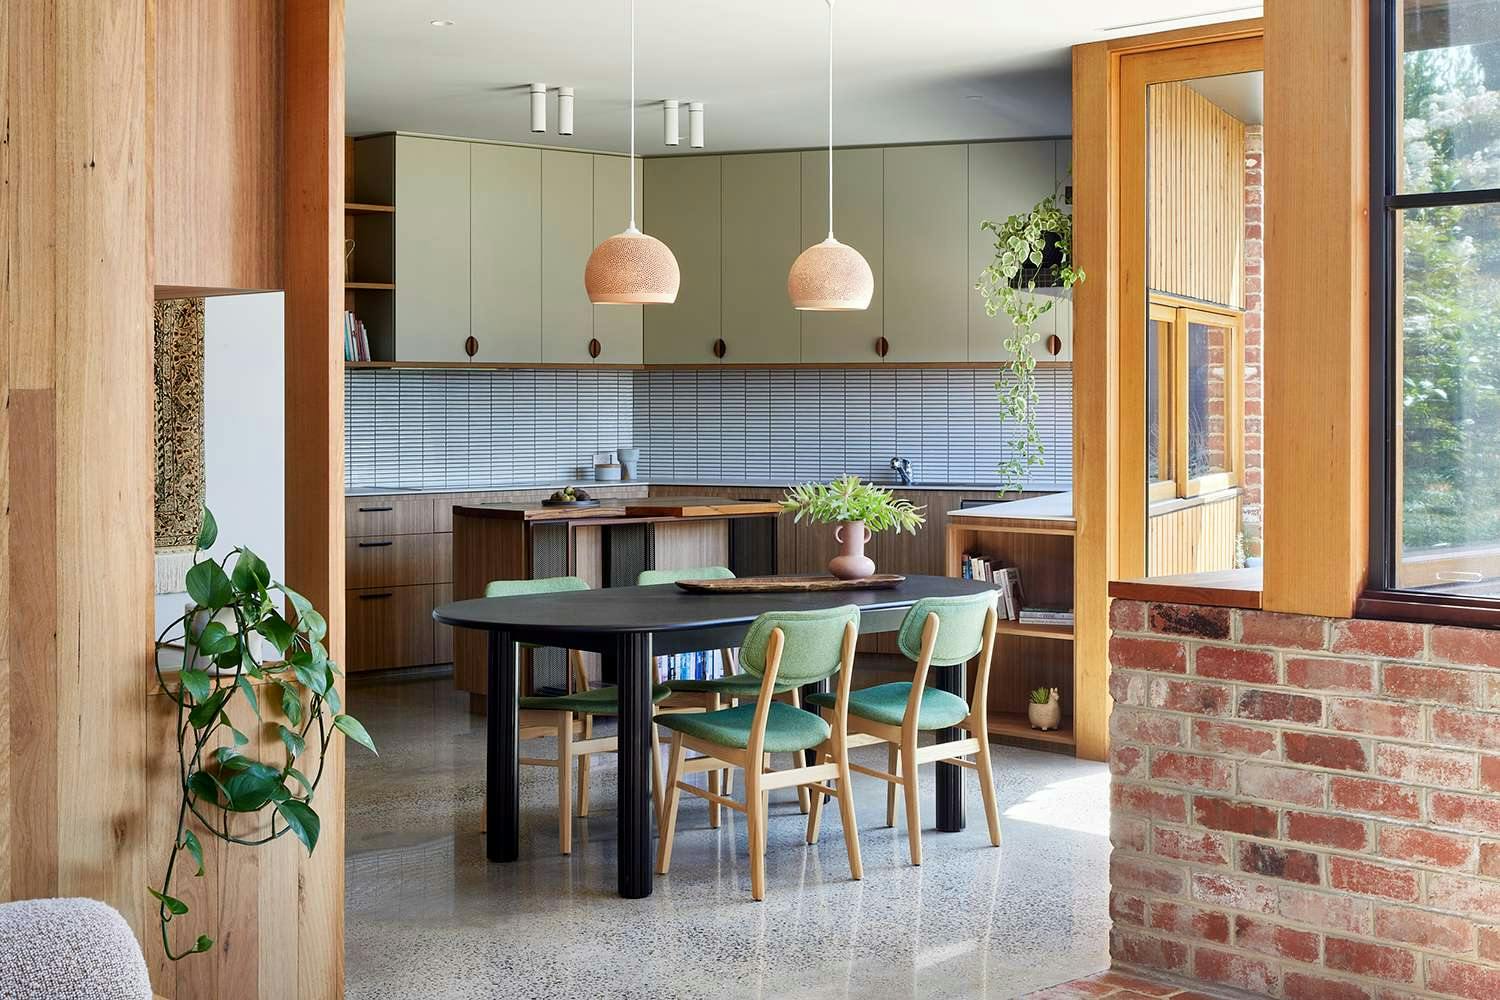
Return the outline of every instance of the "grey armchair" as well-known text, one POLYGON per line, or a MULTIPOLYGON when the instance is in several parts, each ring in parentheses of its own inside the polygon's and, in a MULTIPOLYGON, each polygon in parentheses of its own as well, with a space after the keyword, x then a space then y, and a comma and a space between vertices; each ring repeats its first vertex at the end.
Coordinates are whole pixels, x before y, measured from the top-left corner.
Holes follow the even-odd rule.
POLYGON ((125 919, 112 907, 89 898, 35 899, 0 905, 0 996, 10 1000, 152 1000, 153 994, 141 948, 125 919))

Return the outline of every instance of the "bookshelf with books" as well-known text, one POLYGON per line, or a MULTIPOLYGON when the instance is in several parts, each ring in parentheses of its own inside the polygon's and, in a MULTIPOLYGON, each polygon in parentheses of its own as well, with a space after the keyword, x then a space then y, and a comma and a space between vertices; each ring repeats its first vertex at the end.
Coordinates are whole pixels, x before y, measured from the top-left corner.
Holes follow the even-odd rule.
POLYGON ((1069 493, 998 503, 949 512, 947 530, 947 574, 993 582, 1000 591, 998 635, 989 689, 989 728, 992 739, 1073 747, 1076 741, 1071 714, 1075 689, 1073 602, 1073 556, 1075 527, 1069 493), (1028 693, 1037 687, 1059 688, 1066 718, 1057 731, 1032 730, 1027 717, 1028 693))

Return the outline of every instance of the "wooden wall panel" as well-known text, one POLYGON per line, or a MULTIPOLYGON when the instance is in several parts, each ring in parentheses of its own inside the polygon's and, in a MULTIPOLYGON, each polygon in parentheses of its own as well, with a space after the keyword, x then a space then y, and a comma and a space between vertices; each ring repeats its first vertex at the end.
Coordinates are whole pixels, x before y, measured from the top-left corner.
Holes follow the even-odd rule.
POLYGON ((58 0, 0 6, 0 113, 6 123, 6 141, 0 144, 0 214, 6 283, 0 302, 0 449, 4 457, 4 519, 0 534, 0 704, 0 722, 0 899, 74 895, 102 899, 119 909, 138 933, 146 929, 144 836, 146 697, 140 681, 149 661, 153 605, 152 401, 148 70, 151 5, 147 0, 58 0))
POLYGON ((1350 617, 1365 578, 1368 558, 1369 196, 1368 5, 1356 0, 1327 0, 1313 5, 1282 3, 1268 5, 1266 16, 1266 159, 1272 166, 1265 178, 1265 414, 1264 418, 1265 544, 1264 606, 1267 610, 1350 617))
POLYGON ((281 288, 282 228, 282 10, 282 0, 156 0, 154 93, 155 279, 159 298, 225 291, 281 288))
POLYGON ((1239 493, 1210 502, 1181 506, 1163 513, 1150 515, 1148 529, 1148 570, 1152 577, 1235 569, 1236 541, 1241 530, 1239 493))
POLYGON ((1153 290, 1238 308, 1243 303, 1244 183, 1245 125, 1179 80, 1151 86, 1148 105, 1149 207, 1149 284, 1153 290))

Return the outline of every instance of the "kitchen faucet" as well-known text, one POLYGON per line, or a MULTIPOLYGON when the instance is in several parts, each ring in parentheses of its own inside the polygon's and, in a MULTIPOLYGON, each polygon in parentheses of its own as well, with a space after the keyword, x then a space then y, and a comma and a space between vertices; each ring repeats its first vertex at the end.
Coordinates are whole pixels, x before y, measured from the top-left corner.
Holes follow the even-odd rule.
POLYGON ((906 458, 897 456, 890 459, 890 468, 896 471, 900 480, 901 484, 909 486, 914 484, 910 462, 906 458))

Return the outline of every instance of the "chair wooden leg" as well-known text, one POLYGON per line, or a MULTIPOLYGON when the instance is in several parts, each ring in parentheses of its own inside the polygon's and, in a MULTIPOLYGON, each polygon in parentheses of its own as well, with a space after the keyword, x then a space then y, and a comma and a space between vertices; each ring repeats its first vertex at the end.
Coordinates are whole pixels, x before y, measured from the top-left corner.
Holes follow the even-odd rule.
MULTIPOLYGON (((709 827, 717 830, 721 825, 720 812, 720 806, 715 800, 708 800, 708 809, 709 827)), ((724 772, 720 770, 707 771, 707 779, 708 789, 711 794, 720 794, 720 782, 721 776, 724 772)))
POLYGON ((662 822, 664 800, 663 773, 661 758, 661 748, 658 728, 653 720, 650 729, 652 749, 652 788, 653 810, 656 820, 659 835, 662 822))
POLYGON ((767 795, 761 790, 759 771, 748 768, 744 781, 750 863, 752 898, 758 901, 765 900, 765 846, 764 831, 767 820, 767 795))
MULTIPOLYGON (((851 877, 856 880, 862 879, 862 862, 858 837, 857 825, 847 747, 835 752, 835 762, 838 768, 837 789, 844 835, 851 871, 851 877)), ((821 800, 824 796, 818 795, 816 799, 821 800)))
POLYGON ((1001 833, 988 738, 980 734, 979 741, 979 749, 975 756, 977 765, 977 771, 992 845, 998 847, 1001 843, 1001 833))
MULTIPOLYGON (((810 806, 810 793, 805 786, 797 786, 799 810, 804 815, 809 814, 810 806)), ((793 689, 790 693, 790 704, 796 708, 802 708, 802 704, 799 690, 793 689)), ((792 754, 793 759, 792 768, 796 769, 805 766, 805 760, 801 752, 792 754)))
MULTIPOLYGON (((578 806, 578 816, 583 817, 589 816, 590 802, 590 755, 584 754, 579 757, 578 806)), ((583 727, 582 735, 584 739, 592 739, 592 716, 585 716, 582 723, 583 727)))
POLYGON ((660 825, 657 865, 658 874, 667 875, 669 870, 680 797, 680 790, 677 784, 681 776, 681 770, 686 751, 680 734, 674 734, 660 825))
MULTIPOLYGON (((819 836, 821 815, 825 796, 821 794, 813 794, 811 798, 806 835, 806 843, 811 844, 816 844, 819 836)), ((818 761, 822 761, 831 754, 826 745, 818 750, 818 761)))
POLYGON ((571 855, 572 837, 572 789, 571 785, 573 756, 572 752, 573 732, 573 714, 561 712, 558 727, 557 769, 558 775, 560 852, 564 855, 571 855))
MULTIPOLYGON (((886 827, 894 827, 896 821, 897 795, 898 787, 896 783, 887 783, 887 804, 886 827)), ((893 743, 888 743, 888 773, 900 775, 900 760, 897 746, 893 743)))
POLYGON ((911 861, 912 865, 920 865, 922 861, 921 824, 919 801, 919 773, 916 760, 917 743, 913 740, 899 748, 901 758, 902 784, 905 794, 906 819, 911 861))

